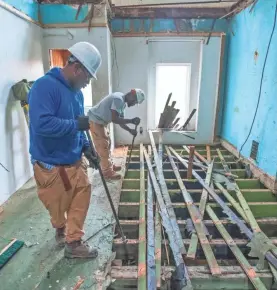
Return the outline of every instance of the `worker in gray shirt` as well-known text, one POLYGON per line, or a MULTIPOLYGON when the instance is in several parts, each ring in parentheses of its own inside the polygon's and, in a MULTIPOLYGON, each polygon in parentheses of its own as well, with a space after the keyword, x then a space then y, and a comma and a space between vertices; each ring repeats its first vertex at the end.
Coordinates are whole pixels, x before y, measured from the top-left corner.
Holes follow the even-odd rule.
POLYGON ((143 91, 139 89, 133 89, 125 94, 118 92, 113 93, 107 96, 96 105, 90 109, 88 113, 90 124, 90 129, 96 150, 100 158, 100 164, 103 174, 106 179, 116 180, 121 178, 121 175, 116 172, 121 170, 121 166, 116 166, 111 162, 110 145, 110 139, 107 125, 112 122, 119 125, 124 129, 134 136, 136 137, 137 131, 128 127, 127 124, 133 124, 138 125, 140 122, 140 118, 126 119, 124 117, 124 113, 126 106, 130 107, 142 103, 145 99, 145 95, 143 91))

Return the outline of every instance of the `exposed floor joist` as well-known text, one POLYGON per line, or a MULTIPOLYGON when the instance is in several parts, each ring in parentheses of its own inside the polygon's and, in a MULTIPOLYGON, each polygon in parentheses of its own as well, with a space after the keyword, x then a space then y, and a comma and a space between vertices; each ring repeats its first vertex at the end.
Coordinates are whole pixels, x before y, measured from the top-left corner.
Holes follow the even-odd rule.
MULTIPOLYGON (((205 255, 198 244, 196 260, 186 260, 186 265, 188 269, 194 289, 235 289, 252 289, 251 284, 259 285, 269 290, 273 284, 273 277, 271 271, 267 270, 256 272, 256 278, 252 278, 251 271, 258 260, 248 257, 249 249, 247 245, 249 241, 245 235, 241 234, 236 225, 230 222, 215 201, 210 198, 207 205, 211 207, 226 230, 224 234, 226 238, 228 233, 237 247, 235 251, 238 259, 242 254, 247 260, 242 261, 244 267, 243 271, 234 255, 224 239, 211 219, 206 212, 203 221, 211 236, 209 242, 219 264, 222 274, 216 278, 212 277, 205 255), (248 278, 252 279, 252 284, 248 278)), ((123 228, 129 234, 128 247, 132 253, 135 265, 131 268, 112 268, 113 277, 117 278, 117 282, 113 283, 110 289, 122 289, 123 285, 128 289, 133 289, 137 283, 135 272, 138 257, 139 235, 139 228, 140 184, 140 176, 139 149, 134 148, 129 171, 123 182, 119 211, 119 216, 123 228)), ((243 162, 238 161, 236 157, 221 146, 220 150, 233 175, 237 176, 236 181, 242 194, 254 215, 259 226, 275 246, 277 243, 277 200, 275 195, 255 178, 250 178, 243 162)), ((169 160, 163 155, 163 175, 182 236, 185 248, 188 249, 191 242, 187 232, 187 219, 190 215, 169 160)), ((202 188, 196 179, 187 179, 187 171, 180 162, 176 162, 183 182, 191 196, 195 206, 199 206, 202 193, 202 188)), ((223 170, 222 164, 217 152, 216 147, 196 146, 196 151, 206 159, 215 160, 214 165, 217 170, 223 170)), ((167 264, 166 246, 170 250, 167 236, 161 243, 161 264, 166 263, 167 267, 161 267, 162 273, 170 269, 174 270, 172 253, 170 253, 170 265, 167 264)), ((115 239, 113 244, 119 259, 123 256, 123 246, 121 240, 115 239)), ((190 157, 182 147, 175 146, 176 151, 184 158, 190 157)), ((204 180, 206 171, 194 165, 194 169, 204 180)), ((216 187, 215 192, 232 208, 231 204, 227 201, 225 195, 216 187)), ((228 191, 229 195, 236 199, 236 191, 228 191)), ((162 274, 161 290, 165 284, 165 280, 162 274)), ((147 194, 147 181, 145 177, 145 194, 147 194)), ((145 167, 145 176, 147 176, 147 168, 145 167)))

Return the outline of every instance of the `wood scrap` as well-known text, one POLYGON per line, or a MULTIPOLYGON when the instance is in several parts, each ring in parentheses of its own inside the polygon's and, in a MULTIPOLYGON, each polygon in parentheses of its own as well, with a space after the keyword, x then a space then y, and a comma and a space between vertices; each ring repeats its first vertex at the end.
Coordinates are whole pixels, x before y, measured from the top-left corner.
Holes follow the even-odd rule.
POLYGON ((73 290, 77 290, 80 289, 80 288, 84 282, 86 280, 82 278, 81 277, 75 285, 73 289, 73 290))
POLYGON ((179 131, 186 130, 186 128, 189 123, 196 112, 198 110, 194 109, 193 109, 188 118, 185 122, 184 125, 179 128, 179 131))
POLYGON ((78 19, 82 6, 84 5, 82 4, 81 3, 78 7, 75 18, 75 20, 79 20, 78 19))
POLYGON ((176 119, 172 124, 172 128, 175 128, 177 126, 180 119, 181 118, 176 118, 176 119))
POLYGON ((173 101, 171 105, 169 105, 171 97, 172 97, 172 93, 170 93, 168 97, 163 111, 161 114, 161 116, 158 124, 158 128, 173 128, 178 122, 180 118, 175 119, 180 111, 179 109, 175 108, 176 102, 177 101, 173 101))
POLYGON ((194 156, 195 146, 190 146, 189 149, 189 160, 187 174, 187 179, 191 179, 192 177, 193 160, 194 156))
MULTIPOLYGON (((169 216, 162 194, 160 187, 158 183, 149 157, 147 152, 144 147, 144 154, 154 191, 161 210, 160 212, 162 220, 163 225, 168 236, 169 241, 173 256, 176 268, 175 275, 173 275, 173 278, 176 283, 178 282, 178 286, 180 286, 180 289, 184 289, 181 287, 187 287, 186 289, 192 290, 193 289, 191 281, 188 272, 188 270, 184 262, 182 255, 182 251, 180 247, 183 247, 183 240, 181 245, 177 242, 175 229, 172 225, 171 219, 169 216)), ((176 218, 175 221, 176 223, 176 218)))

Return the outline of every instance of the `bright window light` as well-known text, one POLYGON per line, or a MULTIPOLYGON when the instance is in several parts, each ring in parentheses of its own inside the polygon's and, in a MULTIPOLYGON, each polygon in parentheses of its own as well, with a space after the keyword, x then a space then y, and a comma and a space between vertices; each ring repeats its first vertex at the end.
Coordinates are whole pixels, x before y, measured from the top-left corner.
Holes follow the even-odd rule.
POLYGON ((180 109, 180 113, 176 116, 180 118, 179 125, 183 125, 189 114, 190 85, 191 64, 156 64, 156 96, 155 119, 155 125, 158 126, 159 121, 161 113, 163 112, 166 101, 169 94, 172 93, 170 104, 174 101, 176 101, 175 109, 180 109))
POLYGON ((86 87, 81 89, 82 92, 84 97, 84 106, 87 107, 92 107, 92 90, 91 83, 89 83, 86 87))

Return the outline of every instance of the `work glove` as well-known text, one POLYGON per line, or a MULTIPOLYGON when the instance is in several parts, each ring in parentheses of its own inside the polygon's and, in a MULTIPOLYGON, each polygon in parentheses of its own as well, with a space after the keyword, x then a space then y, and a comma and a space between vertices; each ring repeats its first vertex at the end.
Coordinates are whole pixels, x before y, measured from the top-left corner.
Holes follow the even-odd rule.
POLYGON ((92 152, 92 150, 88 147, 86 148, 85 148, 83 152, 85 156, 89 163, 89 167, 97 169, 99 168, 99 159, 98 154, 96 157, 92 152))
POLYGON ((136 129, 131 129, 129 130, 130 134, 132 134, 134 137, 137 136, 137 132, 136 129))
POLYGON ((141 120, 139 119, 141 118, 136 117, 131 120, 132 124, 137 125, 139 125, 141 120))
POLYGON ((89 117, 85 116, 78 116, 77 119, 77 127, 78 131, 84 131, 89 130, 90 127, 89 122, 89 117))

